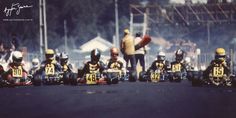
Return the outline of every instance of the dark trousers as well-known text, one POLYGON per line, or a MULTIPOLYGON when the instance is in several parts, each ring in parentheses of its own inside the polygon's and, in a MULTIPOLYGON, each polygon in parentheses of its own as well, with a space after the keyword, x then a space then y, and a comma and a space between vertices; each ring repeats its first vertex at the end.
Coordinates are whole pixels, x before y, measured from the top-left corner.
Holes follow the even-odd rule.
POLYGON ((135 54, 136 64, 136 66, 139 60, 139 62, 142 67, 142 71, 145 71, 145 64, 144 55, 142 54, 135 54))
POLYGON ((128 68, 128 64, 130 60, 131 66, 131 70, 136 71, 136 64, 135 55, 124 55, 124 59, 126 62, 126 68, 128 68))

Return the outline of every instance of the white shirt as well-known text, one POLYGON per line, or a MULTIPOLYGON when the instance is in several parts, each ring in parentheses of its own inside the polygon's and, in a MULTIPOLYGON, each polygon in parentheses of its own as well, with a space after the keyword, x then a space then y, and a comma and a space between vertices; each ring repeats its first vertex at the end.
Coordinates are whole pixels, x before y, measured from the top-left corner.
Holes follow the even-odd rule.
MULTIPOLYGON (((145 54, 144 48, 143 47, 135 51, 135 54, 145 54)), ((135 45, 136 45, 143 39, 141 37, 137 37, 133 40, 135 40, 135 45)))

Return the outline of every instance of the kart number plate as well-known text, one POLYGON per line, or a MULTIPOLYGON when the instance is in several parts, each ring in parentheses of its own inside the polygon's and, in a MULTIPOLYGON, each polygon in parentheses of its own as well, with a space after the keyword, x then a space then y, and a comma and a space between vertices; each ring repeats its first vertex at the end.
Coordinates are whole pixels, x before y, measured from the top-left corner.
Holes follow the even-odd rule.
POLYGON ((158 82, 160 79, 160 73, 154 72, 155 73, 151 73, 150 77, 152 82, 158 82))
POLYGON ((19 68, 12 69, 12 76, 17 78, 18 76, 19 78, 23 77, 23 72, 22 68, 18 67, 19 68))
POLYGON ((45 68, 45 74, 48 75, 54 75, 55 73, 55 68, 53 64, 47 64, 45 68))
POLYGON ((96 79, 96 74, 86 74, 86 84, 91 84, 89 85, 93 84, 97 84, 96 79))
POLYGON ((224 68, 222 67, 214 67, 213 70, 213 77, 222 77, 224 74, 224 68))
POLYGON ((172 72, 180 72, 181 70, 181 65, 179 64, 175 64, 173 65, 172 66, 172 72))

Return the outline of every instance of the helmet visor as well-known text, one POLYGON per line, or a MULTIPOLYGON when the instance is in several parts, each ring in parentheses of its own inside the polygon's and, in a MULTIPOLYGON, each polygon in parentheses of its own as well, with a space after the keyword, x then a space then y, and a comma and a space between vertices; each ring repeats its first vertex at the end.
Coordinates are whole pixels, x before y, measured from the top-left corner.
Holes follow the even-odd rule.
POLYGON ((46 55, 46 59, 53 59, 54 58, 54 54, 46 54, 45 57, 46 55))
POLYGON ((157 59, 162 61, 165 60, 165 56, 157 56, 157 59))
POLYGON ((217 60, 224 60, 226 56, 224 55, 216 55, 215 58, 217 60))
POLYGON ((68 59, 60 59, 60 62, 63 63, 67 63, 68 61, 68 59))
POLYGON ((19 59, 15 58, 14 59, 13 61, 16 63, 21 63, 23 59, 24 58, 17 58, 19 59))

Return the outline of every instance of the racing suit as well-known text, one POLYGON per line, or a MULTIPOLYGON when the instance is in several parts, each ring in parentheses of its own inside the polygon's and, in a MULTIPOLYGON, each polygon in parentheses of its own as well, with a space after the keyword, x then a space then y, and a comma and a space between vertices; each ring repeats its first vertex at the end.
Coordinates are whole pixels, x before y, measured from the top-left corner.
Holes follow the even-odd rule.
POLYGON ((183 72, 187 70, 185 64, 181 62, 175 61, 173 62, 171 62, 171 67, 172 73, 174 70, 174 72, 178 71, 183 72), (175 66, 173 66, 178 64, 180 64, 180 68, 175 68, 175 66))
POLYGON ((108 62, 107 68, 111 69, 115 69, 120 70, 123 68, 123 63, 122 62, 118 60, 119 61, 113 61, 111 58, 108 62))
POLYGON ((62 72, 62 68, 60 64, 55 60, 49 61, 46 60, 42 62, 40 67, 39 70, 37 70, 35 74, 42 74, 43 71, 45 71, 45 67, 49 64, 53 64, 55 68, 55 72, 62 72))
POLYGON ((128 78, 125 78, 125 68, 123 62, 119 60, 114 60, 110 59, 108 60, 107 69, 108 67, 107 74, 107 79, 117 78, 118 80, 122 80, 122 81, 128 78))
POLYGON ((77 78, 74 78, 74 75, 72 71, 72 65, 71 64, 63 63, 65 64, 61 63, 63 74, 63 80, 64 84, 68 84, 69 82, 74 80, 76 81, 78 80, 75 80, 77 78))
POLYGON ((157 60, 155 61, 154 61, 147 71, 149 73, 151 72, 149 71, 154 71, 158 69, 160 69, 162 73, 163 72, 167 69, 167 66, 166 61, 161 61, 157 60))
POLYGON ((228 66, 227 65, 226 61, 213 60, 207 68, 203 73, 203 77, 208 79, 206 80, 209 81, 213 83, 214 85, 215 81, 212 77, 213 77, 215 72, 217 73, 215 74, 219 74, 222 75, 223 79, 226 83, 227 85, 227 82, 230 82, 230 77, 229 79, 230 71, 230 67, 228 66), (214 67, 215 69, 220 68, 214 72, 214 67), (223 67, 223 70, 219 69, 222 67, 223 67))
POLYGON ((62 66, 62 70, 63 72, 67 72, 71 73, 72 71, 72 65, 70 64, 63 64, 65 65, 60 65, 62 66))
POLYGON ((170 66, 171 68, 170 72, 168 76, 169 76, 169 80, 171 80, 171 81, 175 78, 176 79, 176 77, 180 79, 178 79, 176 80, 181 80, 181 79, 186 78, 187 74, 187 70, 185 64, 181 62, 177 61, 173 61, 175 62, 171 62, 170 66))
POLYGON ((79 81, 83 83, 84 81, 85 83, 85 79, 84 77, 83 79, 84 75, 94 73, 98 76, 97 79, 98 81, 101 77, 103 72, 106 68, 104 63, 100 61, 96 62, 88 61, 84 66, 82 70, 80 69, 78 69, 78 76, 80 80, 79 81))
POLYGON ((14 81, 13 78, 16 77, 18 78, 19 77, 22 79, 26 80, 27 78, 27 72, 23 67, 24 65, 22 64, 18 65, 14 63, 9 63, 8 68, 8 72, 7 70, 4 74, 3 72, 3 76, 2 74, 3 78, 9 82, 13 82, 14 81))

